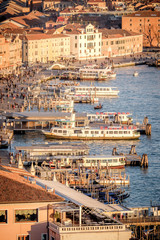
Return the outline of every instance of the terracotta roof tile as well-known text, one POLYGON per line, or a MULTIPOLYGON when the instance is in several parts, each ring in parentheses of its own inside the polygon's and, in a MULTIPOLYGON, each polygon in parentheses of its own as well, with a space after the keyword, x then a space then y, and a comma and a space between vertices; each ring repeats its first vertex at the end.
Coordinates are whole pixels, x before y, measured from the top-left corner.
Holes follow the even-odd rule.
POLYGON ((0 190, 1 188, 0 195, 0 203, 5 203, 24 202, 40 202, 44 201, 55 202, 63 201, 64 200, 60 197, 52 193, 50 193, 40 187, 36 185, 31 184, 25 179, 19 175, 15 173, 6 172, 2 170, 0 170, 0 190))

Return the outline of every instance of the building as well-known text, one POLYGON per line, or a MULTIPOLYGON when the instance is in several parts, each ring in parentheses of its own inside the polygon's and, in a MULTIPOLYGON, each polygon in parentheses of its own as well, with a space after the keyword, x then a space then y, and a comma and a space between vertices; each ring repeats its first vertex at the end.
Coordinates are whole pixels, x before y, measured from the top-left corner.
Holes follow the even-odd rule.
POLYGON ((24 37, 23 44, 23 62, 26 63, 34 63, 39 62, 46 63, 50 61, 55 61, 60 57, 62 57, 70 55, 70 37, 66 35, 62 34, 52 34, 41 33, 37 34, 28 34, 24 37))
POLYGON ((160 12, 152 11, 140 11, 122 17, 122 29, 129 31, 137 32, 138 33, 143 34, 144 44, 142 44, 146 47, 150 47, 154 46, 155 47, 159 47, 160 45, 160 12))
POLYGON ((101 57, 101 49, 102 33, 91 24, 89 24, 86 26, 85 26, 78 24, 70 24, 66 25, 63 32, 67 35, 70 36, 70 44, 71 48, 70 50, 70 54, 77 59, 95 59, 93 58, 101 57))
POLYGON ((143 51, 143 35, 138 33, 139 34, 136 33, 120 29, 112 30, 107 29, 104 29, 100 30, 102 33, 102 55, 106 57, 110 57, 123 56, 132 54, 137 53, 139 53, 143 51))
POLYGON ((21 67, 22 61, 22 42, 19 36, 14 36, 10 35, 6 36, 0 35, 0 70, 3 71, 3 70, 5 71, 7 70, 12 72, 17 70, 20 65, 21 67))
POLYGON ((88 7, 95 7, 101 9, 106 9, 106 2, 103 0, 89 0, 87 3, 88 7))
POLYGON ((36 185, 33 181, 29 181, 23 177, 19 176, 21 175, 30 177, 30 175, 24 170, 9 168, 8 169, 1 167, 0 172, 0 179, 1 183, 0 204, 0 225, 1 239, 6 240, 12 239, 15 240, 42 240, 47 239, 48 233, 48 220, 47 209, 49 204, 54 204, 63 201, 63 198, 59 197, 52 192, 47 191, 36 185), (14 170, 17 173, 10 173, 14 170))

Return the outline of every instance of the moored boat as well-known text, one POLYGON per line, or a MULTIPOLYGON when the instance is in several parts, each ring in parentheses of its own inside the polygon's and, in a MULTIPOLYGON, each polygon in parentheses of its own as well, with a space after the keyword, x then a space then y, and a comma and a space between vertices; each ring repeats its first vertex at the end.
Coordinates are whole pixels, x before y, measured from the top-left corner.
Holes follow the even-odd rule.
POLYGON ((137 132, 137 128, 134 126, 125 127, 119 126, 114 127, 114 126, 105 127, 101 126, 96 128, 88 127, 75 127, 75 114, 72 114, 72 118, 71 121, 66 120, 66 123, 64 120, 63 122, 63 126, 56 127, 52 127, 49 131, 42 130, 42 133, 48 138, 62 139, 81 140, 130 140, 139 139, 140 135, 141 134, 137 132), (65 125, 64 126, 64 121, 65 123, 65 125))

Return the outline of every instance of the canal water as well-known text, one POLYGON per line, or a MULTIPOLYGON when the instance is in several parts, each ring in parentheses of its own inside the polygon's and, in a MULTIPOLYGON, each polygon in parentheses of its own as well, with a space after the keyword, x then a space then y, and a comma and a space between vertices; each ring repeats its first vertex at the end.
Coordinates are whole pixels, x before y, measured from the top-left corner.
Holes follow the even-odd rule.
MULTIPOLYGON (((139 167, 126 167, 125 172, 130 178, 130 187, 126 189, 131 196, 125 200, 123 204, 128 207, 141 206, 150 206, 150 201, 160 204, 160 132, 159 128, 160 124, 160 70, 156 68, 152 68, 145 66, 138 66, 134 67, 129 67, 116 69, 117 75, 116 79, 109 80, 101 82, 97 82, 91 83, 96 86, 100 86, 104 85, 118 88, 120 92, 118 98, 104 98, 100 100, 104 107, 100 111, 132 112, 134 122, 142 122, 146 115, 152 125, 152 132, 151 136, 141 135, 140 140, 132 141, 89 141, 87 142, 90 148, 90 153, 100 155, 108 155, 112 153, 112 149, 116 147, 118 152, 123 152, 128 153, 132 145, 136 145, 136 150, 139 155, 145 153, 148 155, 149 163, 148 169, 144 169, 139 167), (135 70, 139 73, 138 77, 134 77, 133 74, 135 70)), ((12 144, 12 152, 15 146, 27 145, 41 143, 47 141, 43 135, 38 133, 28 133, 24 135, 15 135, 12 144)), ((94 113, 98 111, 94 109, 94 105, 86 104, 76 104, 74 109, 78 112, 85 112, 94 113)), ((85 81, 81 84, 90 85, 90 82, 85 81)))

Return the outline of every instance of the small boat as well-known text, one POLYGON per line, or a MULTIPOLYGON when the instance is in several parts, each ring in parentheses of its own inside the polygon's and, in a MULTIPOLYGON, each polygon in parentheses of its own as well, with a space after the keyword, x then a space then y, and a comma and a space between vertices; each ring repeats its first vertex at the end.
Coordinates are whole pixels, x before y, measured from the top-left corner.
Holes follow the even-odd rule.
POLYGON ((94 109, 100 109, 104 106, 101 104, 97 104, 99 105, 94 106, 94 109))
POLYGON ((133 74, 133 76, 137 77, 139 75, 137 71, 136 70, 133 74))
POLYGON ((0 149, 8 148, 8 141, 2 140, 0 142, 0 149))

